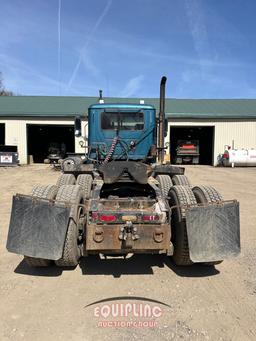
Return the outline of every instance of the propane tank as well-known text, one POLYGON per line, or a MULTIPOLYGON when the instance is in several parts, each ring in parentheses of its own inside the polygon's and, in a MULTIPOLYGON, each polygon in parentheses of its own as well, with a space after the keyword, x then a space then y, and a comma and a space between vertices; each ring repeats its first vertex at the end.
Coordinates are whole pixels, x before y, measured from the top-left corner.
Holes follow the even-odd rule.
POLYGON ((222 157, 222 164, 225 166, 233 166, 231 167, 238 166, 256 166, 256 149, 233 149, 229 146, 224 146, 226 147, 224 153, 222 157))

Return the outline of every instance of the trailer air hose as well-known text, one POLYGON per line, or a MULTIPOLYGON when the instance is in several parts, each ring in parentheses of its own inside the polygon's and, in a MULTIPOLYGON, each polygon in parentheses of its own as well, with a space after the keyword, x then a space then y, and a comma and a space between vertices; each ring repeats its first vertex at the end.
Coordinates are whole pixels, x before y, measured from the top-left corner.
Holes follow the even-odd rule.
POLYGON ((103 162, 103 164, 104 164, 108 163, 111 157, 112 156, 118 141, 118 136, 117 136, 113 138, 111 146, 108 152, 106 157, 103 162))

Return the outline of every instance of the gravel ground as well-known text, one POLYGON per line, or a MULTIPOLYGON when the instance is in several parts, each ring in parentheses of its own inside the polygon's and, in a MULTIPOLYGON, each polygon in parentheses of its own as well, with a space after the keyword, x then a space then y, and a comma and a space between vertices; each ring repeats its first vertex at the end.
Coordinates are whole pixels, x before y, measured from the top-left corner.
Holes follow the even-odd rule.
MULTIPOLYGON (((29 194, 35 184, 54 184, 59 173, 42 164, 16 168, 0 168, 0 214, 1 218, 0 241, 0 340, 142 340, 256 340, 256 258, 255 253, 256 231, 255 225, 256 217, 256 187, 255 182, 256 168, 239 168, 231 169, 202 166, 186 166, 186 173, 193 184, 211 184, 222 193, 225 199, 239 199, 241 206, 241 231, 242 253, 238 258, 227 260, 213 268, 196 265, 186 268, 176 267, 167 256, 134 256, 126 260, 120 259, 112 259, 102 260, 97 257, 85 258, 76 269, 69 270, 53 267, 46 269, 31 269, 23 262, 23 257, 7 252, 5 247, 11 208, 11 198, 16 192, 29 194), (160 305, 162 313, 160 317, 155 317, 155 327, 145 327, 100 326, 101 321, 105 321, 104 317, 94 316, 97 308, 102 308, 103 303, 85 307, 93 302, 103 299, 124 296, 132 297, 128 302, 138 304, 143 302, 132 299, 135 295, 163 302, 169 306, 160 305)), ((111 318, 114 322, 126 320, 121 318, 111 318)), ((133 316, 130 321, 139 320, 133 316)))

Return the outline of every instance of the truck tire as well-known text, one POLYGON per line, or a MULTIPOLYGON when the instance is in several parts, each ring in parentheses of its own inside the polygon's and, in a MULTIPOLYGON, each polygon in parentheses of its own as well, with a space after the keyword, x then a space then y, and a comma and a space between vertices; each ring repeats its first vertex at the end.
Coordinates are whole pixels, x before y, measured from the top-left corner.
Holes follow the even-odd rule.
POLYGON ((61 166, 62 170, 67 169, 65 170, 73 169, 73 166, 76 166, 82 163, 82 159, 79 157, 75 156, 72 156, 65 158, 61 164, 61 166))
MULTIPOLYGON (((214 188, 215 187, 202 185, 200 186, 196 186, 192 189, 197 201, 197 203, 201 204, 216 203, 217 203, 223 200, 223 199, 222 195, 214 188)), ((221 261, 205 262, 200 264, 211 266, 216 265, 222 263, 222 259, 221 261)))
MULTIPOLYGON (((44 185, 36 185, 32 190, 31 196, 39 198, 41 199, 54 200, 56 196, 58 188, 54 185, 42 186, 44 185)), ((36 258, 27 256, 24 256, 24 259, 27 264, 32 267, 45 267, 51 265, 52 261, 50 260, 40 258, 36 258)))
POLYGON ((206 186, 202 185, 200 186, 196 186, 192 189, 198 203, 204 204, 211 203, 216 203, 224 200, 222 196, 215 188, 211 186, 206 186))
POLYGON ((173 261, 174 259, 175 264, 185 266, 193 264, 189 256, 189 248, 188 241, 186 224, 185 209, 179 206, 197 205, 196 199, 193 193, 191 188, 187 186, 176 185, 171 188, 169 194, 170 199, 169 201, 170 207, 177 206, 172 210, 171 219, 171 240, 173 244, 174 248, 173 261))
POLYGON ((161 175, 157 175, 156 179, 159 183, 159 187, 161 192, 163 196, 167 197, 170 189, 173 185, 171 178, 169 175, 165 175, 163 174, 161 175))
POLYGON ((40 198, 41 199, 54 200, 56 196, 58 189, 58 187, 54 185, 37 185, 33 187, 31 194, 34 197, 40 198))
POLYGON ((91 192, 92 183, 93 179, 91 175, 89 174, 81 174, 77 177, 76 184, 80 186, 83 192, 83 194, 84 200, 89 199, 91 192))
POLYGON ((176 175, 172 177, 173 186, 174 185, 180 185, 187 186, 191 186, 190 182, 186 175, 176 175))
POLYGON ((65 241, 64 246, 63 255, 61 259, 55 261, 55 265, 63 267, 70 266, 75 266, 77 265, 82 254, 82 245, 80 241, 80 245, 78 238, 79 236, 78 223, 80 218, 80 214, 83 213, 78 205, 83 203, 83 195, 80 186, 76 185, 64 185, 60 187, 56 197, 56 203, 61 202, 66 202, 70 204, 71 208, 69 222, 65 241))
POLYGON ((74 175, 72 174, 61 174, 58 179, 56 184, 58 188, 64 185, 74 185, 76 183, 76 179, 74 175))

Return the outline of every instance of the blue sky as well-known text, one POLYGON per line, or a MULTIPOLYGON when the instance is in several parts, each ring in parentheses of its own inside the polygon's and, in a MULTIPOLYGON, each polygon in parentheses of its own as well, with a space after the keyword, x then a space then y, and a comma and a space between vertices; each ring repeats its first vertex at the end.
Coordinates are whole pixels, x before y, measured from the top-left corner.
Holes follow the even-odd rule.
POLYGON ((0 48, 0 70, 3 74, 5 87, 21 95, 49 95, 98 96, 98 89, 103 89, 104 96, 125 97, 159 97, 159 79, 163 75, 168 76, 167 97, 178 98, 256 98, 256 29, 255 22, 256 0, 95 0, 0 0, 0 27, 1 31, 0 48))

